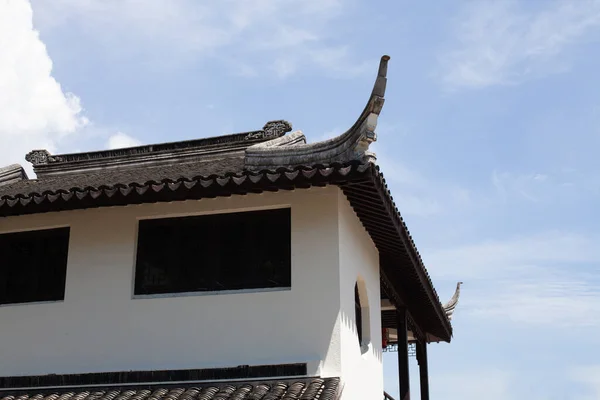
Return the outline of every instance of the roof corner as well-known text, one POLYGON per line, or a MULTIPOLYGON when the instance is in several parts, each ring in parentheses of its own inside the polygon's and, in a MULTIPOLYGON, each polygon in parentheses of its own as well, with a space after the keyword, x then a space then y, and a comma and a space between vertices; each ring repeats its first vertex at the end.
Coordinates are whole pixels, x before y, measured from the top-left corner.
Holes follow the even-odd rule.
POLYGON ((458 282, 456 286, 455 292, 451 299, 446 303, 443 306, 444 310, 449 321, 451 321, 454 311, 459 301, 460 295, 460 288, 463 283, 464 282, 458 282))
POLYGON ((24 180, 28 179, 26 172, 20 164, 14 164, 4 167, 0 167, 0 186, 8 185, 14 183, 24 180))
POLYGON ((284 144, 253 146, 246 149, 245 156, 245 167, 250 170, 265 170, 283 167, 294 167, 300 165, 308 165, 342 163, 357 161, 363 163, 375 162, 375 154, 369 151, 370 144, 376 140, 375 130, 377 125, 379 115, 383 107, 387 80, 387 67, 390 56, 384 55, 380 61, 377 76, 370 96, 364 109, 352 126, 344 133, 334 138, 310 144, 300 143, 292 140, 293 146, 284 144))

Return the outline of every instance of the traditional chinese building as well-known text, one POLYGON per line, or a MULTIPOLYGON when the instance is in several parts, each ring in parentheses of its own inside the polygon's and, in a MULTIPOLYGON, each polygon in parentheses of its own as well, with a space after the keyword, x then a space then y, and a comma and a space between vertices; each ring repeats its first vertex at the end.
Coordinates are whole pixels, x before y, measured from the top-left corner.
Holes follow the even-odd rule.
POLYGON ((195 140, 76 154, 53 155, 44 150, 34 150, 26 156, 38 177, 30 179, 19 164, 0 169, 0 400, 60 400, 359 399, 380 399, 384 396, 382 349, 397 347, 401 399, 409 399, 409 345, 415 344, 423 399, 428 399, 427 344, 433 342, 450 342, 452 335, 450 316, 459 294, 444 308, 368 146, 376 140, 375 129, 384 101, 388 57, 382 58, 373 91, 362 114, 344 134, 329 140, 311 144, 286 121, 269 122, 260 130, 195 140))

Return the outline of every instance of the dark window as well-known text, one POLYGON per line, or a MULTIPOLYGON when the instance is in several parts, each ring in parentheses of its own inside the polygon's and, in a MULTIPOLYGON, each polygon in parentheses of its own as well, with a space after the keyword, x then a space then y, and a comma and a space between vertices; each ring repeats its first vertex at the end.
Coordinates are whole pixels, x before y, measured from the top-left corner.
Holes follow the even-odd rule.
POLYGON ((363 340, 362 329, 362 309, 360 301, 360 297, 359 293, 358 286, 359 285, 355 284, 354 294, 355 300, 355 320, 357 332, 358 337, 359 345, 362 345, 363 340))
POLYGON ((48 301, 58 301, 64 299, 69 237, 69 228, 52 229, 4 234, 0 235, 0 304, 9 304, 48 301))
POLYGON ((138 295, 247 289, 291 287, 291 224, 290 209, 272 210, 140 221, 139 228, 134 293, 138 295))

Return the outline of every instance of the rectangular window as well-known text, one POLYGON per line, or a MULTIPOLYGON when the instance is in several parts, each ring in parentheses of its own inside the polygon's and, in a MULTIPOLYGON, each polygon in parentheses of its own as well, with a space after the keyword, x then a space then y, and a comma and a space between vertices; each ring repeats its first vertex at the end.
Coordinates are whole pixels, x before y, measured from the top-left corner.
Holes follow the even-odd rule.
POLYGON ((0 304, 8 304, 64 300, 68 249, 70 229, 66 228, 41 230, 4 234, 0 234, 0 304))
POLYGON ((289 209, 283 209, 149 220, 140 221, 139 225, 134 294, 139 295, 268 288, 283 288, 291 286, 291 214, 289 209))

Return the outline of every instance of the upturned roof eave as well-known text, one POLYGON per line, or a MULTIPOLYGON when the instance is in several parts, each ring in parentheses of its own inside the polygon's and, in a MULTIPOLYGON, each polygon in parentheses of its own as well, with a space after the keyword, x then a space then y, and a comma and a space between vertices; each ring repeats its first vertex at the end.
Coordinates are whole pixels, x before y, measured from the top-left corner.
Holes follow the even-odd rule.
POLYGON ((451 341, 452 327, 414 242, 394 202, 383 177, 376 165, 376 157, 369 149, 369 145, 377 139, 375 132, 379 116, 385 101, 385 92, 387 84, 387 70, 390 57, 386 55, 381 58, 377 76, 370 96, 364 109, 352 126, 344 133, 334 138, 310 144, 300 143, 293 146, 273 146, 268 142, 255 145, 250 147, 246 150, 245 165, 249 170, 272 170, 283 167, 293 167, 299 165, 308 165, 325 164, 335 162, 345 163, 352 162, 358 162, 371 165, 372 181, 380 195, 382 203, 388 210, 388 214, 408 254, 416 274, 428 297, 438 319, 442 331, 435 333, 446 341, 451 341))

